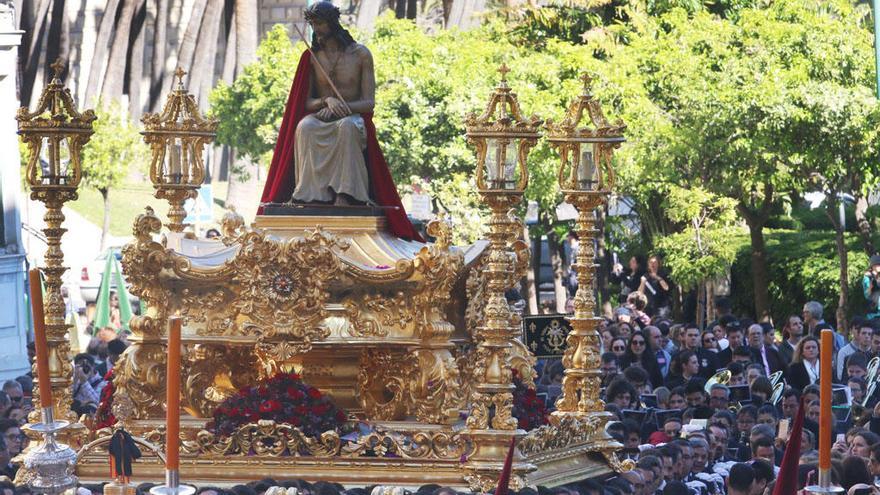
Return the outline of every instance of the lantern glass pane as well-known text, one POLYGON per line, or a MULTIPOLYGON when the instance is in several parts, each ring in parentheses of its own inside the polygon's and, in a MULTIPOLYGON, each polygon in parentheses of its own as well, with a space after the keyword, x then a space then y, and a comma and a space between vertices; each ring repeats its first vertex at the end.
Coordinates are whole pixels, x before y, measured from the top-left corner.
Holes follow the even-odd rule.
POLYGON ((580 149, 580 155, 577 166, 578 170, 577 176, 578 182, 578 188, 584 190, 590 190, 597 186, 599 182, 599 173, 593 158, 594 157, 592 145, 586 145, 580 149))
POLYGON ((47 136, 42 138, 42 142, 39 161, 40 169, 40 183, 46 185, 62 185, 67 184, 70 179, 72 179, 73 171, 69 170, 71 161, 69 148, 65 139, 58 137, 47 136))
POLYGON ((165 182, 171 184, 181 184, 185 165, 185 157, 183 151, 183 146, 180 138, 175 137, 169 139, 166 143, 166 148, 164 174, 165 182))
POLYGON ((487 138, 486 175, 491 189, 510 189, 515 188, 520 172, 517 165, 518 161, 517 152, 517 141, 514 139, 492 138, 487 138))

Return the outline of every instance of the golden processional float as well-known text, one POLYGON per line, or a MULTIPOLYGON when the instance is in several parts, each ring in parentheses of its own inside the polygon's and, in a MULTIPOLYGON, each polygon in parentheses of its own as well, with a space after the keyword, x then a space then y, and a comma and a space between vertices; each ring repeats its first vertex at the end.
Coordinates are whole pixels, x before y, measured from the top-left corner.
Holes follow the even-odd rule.
MULTIPOLYGON (((115 426, 69 435, 64 439, 79 450, 75 474, 86 481, 107 479, 106 443, 117 428, 126 428, 145 452, 135 466, 135 480, 160 480, 163 474, 168 320, 174 315, 183 318, 181 381, 180 476, 189 483, 215 485, 264 478, 322 480, 351 484, 419 485, 430 483, 487 491, 495 486, 511 442, 515 440, 512 486, 557 485, 626 468, 614 454, 621 447, 604 431, 608 419, 600 394, 598 319, 593 292, 595 209, 604 203, 613 186, 612 152, 623 140, 624 124, 607 122, 585 76, 584 89, 558 124, 524 116, 502 66, 500 80, 483 113, 466 117, 467 140, 476 148, 476 180, 480 195, 491 210, 487 239, 465 247, 452 246, 450 225, 434 220, 426 228, 435 243, 406 242, 387 233, 383 215, 300 214, 301 210, 280 208, 258 216, 249 229, 238 214, 230 211, 221 222, 222 240, 197 240, 186 233, 182 203, 195 195, 204 178, 203 147, 213 140, 216 123, 202 117, 183 85, 183 71, 161 114, 144 116, 144 135, 153 155, 149 173, 158 197, 170 201, 167 230, 150 207, 133 222, 134 240, 123 248, 123 272, 148 310, 131 320, 131 345, 116 365, 112 412, 118 421, 115 426), (562 391, 549 425, 523 432, 513 415, 513 371, 533 387, 535 358, 521 340, 521 316, 509 307, 503 292, 518 284, 531 259, 528 244, 519 239, 523 224, 514 214, 528 181, 527 154, 541 137, 542 128, 562 159, 559 178, 566 200, 578 208, 577 231, 583 241, 575 265, 580 281, 563 361, 565 369, 562 391), (259 420, 222 435, 208 425, 217 406, 240 390, 280 373, 292 372, 330 396, 351 422, 367 426, 344 436, 334 430, 310 437, 291 424, 259 420)), ((49 344, 59 375, 52 378, 63 398, 69 375, 67 349, 55 324, 49 344)), ((40 196, 67 198, 69 186, 43 183, 40 196)), ((54 322, 64 305, 49 304, 46 320, 54 322)))

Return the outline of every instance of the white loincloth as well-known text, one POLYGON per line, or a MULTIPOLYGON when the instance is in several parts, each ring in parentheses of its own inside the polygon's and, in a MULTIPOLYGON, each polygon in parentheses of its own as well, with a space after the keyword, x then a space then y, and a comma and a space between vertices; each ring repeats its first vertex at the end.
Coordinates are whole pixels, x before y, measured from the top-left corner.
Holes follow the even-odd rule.
POLYGON ((363 152, 366 145, 366 134, 363 119, 359 114, 352 115, 330 122, 324 122, 311 114, 301 120, 296 129, 295 144, 296 187, 292 197, 296 201, 333 201, 335 193, 346 193, 356 200, 365 202, 369 200, 368 183, 368 174, 363 152))

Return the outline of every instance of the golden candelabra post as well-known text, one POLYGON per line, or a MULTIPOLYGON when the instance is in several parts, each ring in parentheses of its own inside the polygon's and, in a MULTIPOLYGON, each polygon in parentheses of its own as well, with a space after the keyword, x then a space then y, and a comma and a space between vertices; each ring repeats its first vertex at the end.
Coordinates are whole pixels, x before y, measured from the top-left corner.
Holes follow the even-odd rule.
MULTIPOLYGON (((465 479, 474 490, 489 491, 497 481, 512 438, 521 437, 525 432, 517 428, 517 420, 512 416, 513 384, 510 359, 512 342, 520 331, 511 324, 513 316, 505 297, 511 272, 515 271, 516 255, 508 249, 512 209, 520 203, 528 181, 527 154, 540 137, 541 120, 535 116, 526 119, 522 116, 516 94, 511 92, 506 80, 507 66, 499 68, 502 77, 482 115, 470 114, 466 119, 466 136, 476 149, 476 180, 480 194, 493 213, 489 222, 489 245, 486 267, 487 300, 484 323, 476 329, 475 338, 477 343, 475 375, 479 380, 472 395, 466 433, 474 446, 464 466, 465 479)), ((516 449, 511 479, 512 486, 523 486, 525 474, 535 468, 526 462, 516 449)))
POLYGON ((174 75, 178 78, 178 85, 169 95, 161 114, 147 113, 142 119, 145 129, 142 133, 145 141, 151 149, 150 177, 156 191, 155 196, 159 199, 165 199, 170 203, 167 228, 173 232, 183 232, 186 226, 183 222, 186 215, 184 204, 187 199, 195 198, 198 190, 205 178, 205 168, 202 156, 205 145, 211 143, 216 135, 217 120, 207 119, 200 114, 194 96, 188 93, 183 84, 184 71, 179 67, 174 75))
MULTIPOLYGON (((62 225, 65 218, 62 209, 65 202, 77 199, 77 189, 81 179, 81 151, 93 133, 92 123, 96 118, 94 110, 77 111, 69 90, 64 88, 60 78, 64 65, 60 59, 51 65, 54 70, 52 81, 44 88, 34 113, 24 106, 17 111, 18 133, 27 148, 28 157, 26 175, 31 192, 31 198, 43 202, 46 208, 44 219, 46 226, 43 230, 47 244, 43 272, 45 276, 45 316, 51 380, 55 417, 76 421, 76 416, 71 410, 71 382, 72 368, 69 341, 67 335, 69 327, 65 322, 65 304, 61 293, 62 277, 67 268, 63 265, 64 255, 61 249, 61 239, 66 230, 62 225)), ((40 421, 39 412, 35 411, 31 422, 40 421)), ((39 395, 35 389, 35 398, 39 395)))
MULTIPOLYGON (((613 150, 622 144, 625 125, 621 122, 611 124, 607 121, 598 102, 590 93, 591 77, 583 75, 584 91, 570 106, 564 118, 558 124, 548 120, 546 126, 548 141, 560 152, 561 164, 559 172, 559 182, 566 201, 578 209, 576 229, 580 242, 575 264, 579 282, 574 301, 574 315, 570 320, 572 329, 567 338, 567 346, 563 358, 565 370, 562 385, 562 396, 556 401, 556 408, 551 417, 555 423, 567 415, 582 419, 588 416, 605 417, 604 404, 600 397, 601 378, 600 373, 600 339, 597 329, 601 319, 595 316, 594 278, 595 264, 594 241, 598 232, 595 226, 595 209, 604 204, 614 184, 614 174, 611 164, 613 150), (592 127, 578 128, 586 112, 592 127)), ((608 440, 603 427, 597 429, 602 438, 596 440, 608 440)))

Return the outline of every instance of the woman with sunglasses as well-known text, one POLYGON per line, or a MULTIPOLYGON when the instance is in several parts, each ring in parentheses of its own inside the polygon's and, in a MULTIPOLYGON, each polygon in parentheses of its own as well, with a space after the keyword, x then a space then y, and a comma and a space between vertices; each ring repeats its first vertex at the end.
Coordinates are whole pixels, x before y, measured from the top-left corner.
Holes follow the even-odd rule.
POLYGON ((626 339, 622 337, 617 337, 612 340, 611 345, 611 352, 617 356, 620 361, 623 357, 626 352, 627 345, 626 344, 626 339))
POLYGON ((621 359, 621 364, 622 370, 633 365, 637 365, 641 367, 648 373, 652 388, 659 386, 663 383, 663 378, 654 353, 650 346, 649 340, 643 332, 639 330, 634 332, 631 337, 625 353, 621 359))
POLYGON ((710 331, 705 331, 701 337, 701 341, 703 349, 716 353, 719 352, 718 344, 716 334, 710 331))

